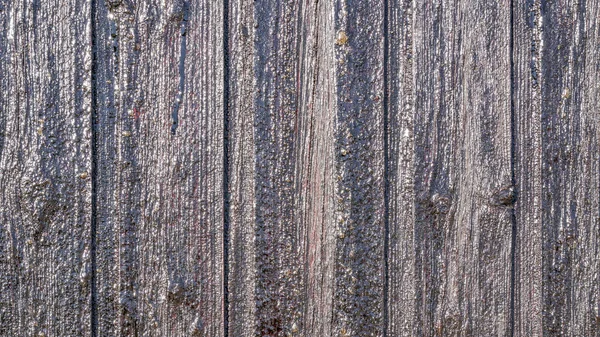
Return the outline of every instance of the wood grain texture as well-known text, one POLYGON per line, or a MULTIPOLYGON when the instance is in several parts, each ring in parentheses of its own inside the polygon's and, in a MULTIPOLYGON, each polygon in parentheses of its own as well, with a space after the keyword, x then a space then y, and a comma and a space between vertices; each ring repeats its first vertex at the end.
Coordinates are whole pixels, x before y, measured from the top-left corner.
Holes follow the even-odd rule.
POLYGON ((513 30, 514 34, 513 63, 513 98, 514 174, 517 197, 515 205, 516 233, 514 265, 515 270, 514 289, 514 336, 542 336, 542 318, 544 307, 542 303, 542 283, 544 282, 542 270, 542 159, 541 82, 542 78, 540 57, 542 46, 541 35, 542 23, 540 1, 515 1, 513 9, 513 30))
POLYGON ((415 224, 417 308, 415 335, 437 336, 444 335, 503 336, 511 333, 511 259, 513 186, 511 180, 511 157, 510 8, 505 1, 467 1, 417 2, 414 15, 415 133, 415 169, 416 219, 415 224))
POLYGON ((301 45, 303 58, 301 68, 305 84, 301 96, 299 133, 307 136, 301 137, 299 162, 303 173, 301 189, 301 212, 299 220, 305 222, 307 227, 306 250, 306 282, 306 302, 304 321, 304 333, 299 335, 335 335, 332 325, 332 314, 334 275, 335 227, 334 200, 335 179, 334 172, 334 118, 336 89, 335 45, 331 36, 335 37, 335 23, 332 19, 335 4, 325 1, 319 2, 307 2, 303 5, 302 22, 304 27, 302 31, 306 39, 301 45))
POLYGON ((417 246, 414 238, 415 228, 415 137, 414 82, 416 78, 414 71, 414 46, 413 42, 414 12, 412 0, 388 1, 387 62, 387 95, 386 99, 387 111, 387 177, 387 198, 389 235, 388 240, 387 265, 388 282, 387 316, 387 336, 414 336, 419 305, 416 301, 416 266, 415 254, 417 246))
POLYGON ((348 0, 326 1, 302 0, 96 0, 0 1, 0 336, 560 336, 600 336, 600 127, 600 48, 600 3, 596 0, 434 0, 348 0))
POLYGON ((543 242, 543 333, 548 335, 595 336, 600 335, 600 303, 598 283, 600 264, 598 258, 599 202, 599 171, 598 90, 597 86, 599 63, 597 48, 600 36, 598 24, 598 1, 557 1, 550 3, 541 2, 542 41, 541 58, 541 81, 542 165, 541 170, 543 242))
POLYGON ((98 219, 97 242, 98 336, 223 336, 223 330, 223 120, 223 7, 220 1, 185 2, 109 1, 100 4, 97 12, 98 30, 98 219))
POLYGON ((90 7, 87 1, 39 1, 34 4, 10 1, 0 4, 0 59, 0 324, 0 336, 81 336, 90 334, 90 296, 91 292, 90 237, 91 201, 90 164, 91 61, 90 36, 90 7))
POLYGON ((253 108, 246 112, 252 114, 254 133, 254 176, 247 177, 254 180, 255 194, 254 240, 248 242, 253 245, 256 262, 254 295, 253 301, 256 305, 255 327, 246 327, 247 331, 262 336, 288 335, 298 331, 303 311, 304 258, 306 230, 303 223, 297 220, 297 197, 303 171, 297 171, 298 138, 304 136, 297 131, 299 93, 302 89, 297 48, 301 35, 298 31, 299 27, 300 1, 261 1, 254 4, 254 26, 248 27, 254 30, 254 79, 253 108))
POLYGON ((384 42, 383 35, 384 3, 377 1, 344 1, 337 4, 335 19, 337 34, 336 48, 337 76, 335 123, 334 135, 335 139, 335 168, 336 180, 335 201, 336 226, 333 313, 333 335, 362 336, 379 336, 383 334, 384 263, 385 214, 384 193, 384 141, 383 76, 384 42))
MULTIPOLYGON (((324 297, 331 299, 331 281, 324 287, 320 278, 322 270, 332 270, 331 265, 321 262, 322 255, 330 256, 325 223, 331 223, 333 216, 324 210, 333 208, 324 191, 333 191, 332 160, 317 158, 317 152, 327 159, 332 148, 331 115, 333 103, 323 101, 322 66, 319 57, 323 52, 318 30, 324 21, 318 13, 318 7, 309 2, 293 1, 268 1, 259 3, 232 1, 230 19, 231 39, 231 146, 231 189, 230 318, 230 335, 246 336, 304 335, 325 329, 323 319, 318 314, 329 315, 330 305, 323 308, 324 297)), ((331 92, 335 81, 328 81, 328 88, 331 92)))
POLYGON ((228 142, 229 152, 228 164, 229 180, 229 226, 228 237, 229 253, 228 300, 229 304, 228 330, 229 336, 253 336, 256 332, 255 319, 256 315, 255 294, 257 262, 254 243, 256 234, 255 230, 256 208, 255 172, 254 119, 253 115, 255 90, 254 67, 254 2, 249 0, 229 2, 228 24, 229 40, 229 80, 227 84, 229 88, 229 118, 228 122, 229 136, 228 142))
POLYGON ((382 331, 383 269, 383 65, 382 5, 373 3, 341 3, 337 5, 307 1, 273 1, 259 2, 232 1, 230 18, 231 40, 231 179, 230 329, 230 334, 243 336, 318 335, 380 335, 382 331))

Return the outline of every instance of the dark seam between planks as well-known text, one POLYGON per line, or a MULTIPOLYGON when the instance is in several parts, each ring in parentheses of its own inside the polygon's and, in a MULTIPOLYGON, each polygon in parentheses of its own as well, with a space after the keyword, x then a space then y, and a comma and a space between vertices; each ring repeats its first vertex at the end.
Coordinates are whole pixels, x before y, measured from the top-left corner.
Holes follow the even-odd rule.
POLYGON ((228 37, 229 31, 229 0, 223 0, 223 73, 223 169, 223 191, 222 189, 223 197, 223 337, 229 337, 229 296, 228 279, 229 273, 229 240, 230 218, 229 168, 229 122, 230 118, 229 105, 229 41, 228 37))
POLYGON ((178 115, 181 104, 183 100, 183 95, 185 88, 185 70, 186 48, 186 36, 188 23, 189 9, 189 2, 184 2, 183 7, 184 14, 180 26, 180 33, 181 39, 180 46, 179 75, 179 88, 173 110, 171 118, 172 122, 171 130, 171 134, 174 136, 178 127, 178 115))
POLYGON ((517 233, 517 223, 514 205, 519 192, 516 188, 515 169, 516 151, 515 146, 515 101, 514 97, 515 85, 514 43, 514 0, 510 0, 510 14, 509 23, 510 27, 509 46, 510 81, 510 157, 510 165, 511 185, 515 193, 510 210, 511 222, 512 227, 511 234, 511 245, 510 252, 511 256, 510 307, 510 312, 509 317, 510 323, 510 336, 514 336, 515 324, 515 297, 516 275, 516 255, 517 233))
POLYGON ((389 208, 389 127, 389 94, 388 81, 389 69, 388 65, 389 57, 388 17, 389 11, 388 12, 389 0, 384 0, 383 27, 383 40, 384 44, 383 61, 383 118, 384 176, 384 267, 383 302, 383 337, 387 336, 388 332, 389 311, 388 307, 389 299, 389 220, 390 215, 389 208))
POLYGON ((92 337, 96 337, 98 328, 96 289, 96 242, 97 220, 97 127, 96 123, 97 119, 97 55, 96 18, 97 0, 91 0, 90 4, 91 47, 91 110, 90 114, 91 140, 91 212, 90 235, 90 257, 91 261, 90 290, 91 294, 90 299, 90 333, 92 337))

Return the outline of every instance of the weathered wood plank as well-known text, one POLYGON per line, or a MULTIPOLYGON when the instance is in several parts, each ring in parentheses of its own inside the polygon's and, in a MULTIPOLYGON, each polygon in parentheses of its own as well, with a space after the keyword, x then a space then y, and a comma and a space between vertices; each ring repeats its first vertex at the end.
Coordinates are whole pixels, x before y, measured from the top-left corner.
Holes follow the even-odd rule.
POLYGON ((230 307, 230 334, 240 336, 263 335, 378 335, 382 334, 383 282, 383 97, 383 6, 373 3, 341 3, 337 7, 328 2, 296 1, 273 1, 259 2, 232 1, 229 26, 231 30, 230 108, 231 130, 231 174, 230 307))
POLYGON ((384 3, 379 1, 342 1, 337 4, 334 17, 337 34, 336 48, 337 100, 334 129, 335 143, 334 147, 336 183, 335 195, 336 233, 334 263, 333 334, 352 336, 382 336, 384 323, 384 240, 385 236, 384 171, 384 112, 383 105, 384 83, 383 78, 384 42, 383 33, 384 3))
POLYGON ((543 332, 550 335, 587 336, 600 336, 600 296, 598 282, 600 267, 598 248, 600 212, 599 165, 598 73, 600 60, 598 50, 600 35, 598 24, 599 5, 597 1, 569 1, 541 2, 542 39, 541 60, 541 88, 542 162, 541 169, 543 241, 543 332))
POLYGON ((413 73, 413 0, 388 1, 387 13, 388 17, 387 43, 388 47, 387 65, 387 95, 385 104, 387 104, 387 176, 388 189, 387 194, 389 230, 387 260, 388 288, 389 297, 387 301, 388 320, 387 336, 414 336, 417 316, 415 254, 416 249, 414 240, 415 224, 415 206, 414 119, 414 81, 416 77, 413 73))
POLYGON ((305 293, 312 293, 314 287, 305 285, 307 281, 312 285, 313 274, 307 276, 305 270, 314 268, 307 261, 307 254, 314 254, 324 246, 313 243, 319 233, 308 234, 313 222, 322 222, 323 215, 315 217, 323 208, 321 187, 313 185, 321 180, 322 170, 311 149, 319 148, 318 141, 320 134, 313 131, 316 71, 311 68, 316 65, 315 54, 317 41, 314 21, 322 21, 312 16, 316 13, 314 5, 300 1, 269 1, 258 3, 233 1, 230 25, 232 39, 231 50, 231 131, 233 135, 230 170, 232 179, 230 261, 230 334, 240 336, 305 335, 305 331, 314 328, 313 317, 306 318, 306 307, 313 303, 310 299, 305 304, 305 293))
POLYGON ((513 151, 515 186, 517 195, 515 206, 516 232, 514 263, 514 336, 542 336, 542 317, 543 313, 542 296, 542 167, 542 150, 541 98, 540 93, 541 74, 540 51, 542 47, 540 31, 542 27, 540 1, 513 1, 513 36, 514 40, 513 57, 513 101, 514 107, 513 126, 514 146, 513 151))
POLYGON ((301 78, 297 48, 300 41, 299 23, 301 2, 273 0, 257 2, 254 8, 254 32, 254 106, 249 112, 253 114, 254 137, 254 175, 256 210, 254 222, 255 238, 251 243, 255 248, 256 269, 255 298, 256 304, 255 335, 268 336, 288 335, 299 331, 300 319, 304 312, 303 302, 306 227, 304 223, 297 220, 297 198, 303 171, 297 171, 298 141, 303 135, 297 131, 299 98, 304 82, 301 78))
MULTIPOLYGON (((574 319, 571 336, 583 335, 592 336, 600 336, 600 117, 599 113, 600 109, 600 2, 596 0, 577 3, 579 38, 575 38, 579 45, 572 50, 571 62, 578 65, 578 69, 574 69, 572 73, 579 73, 573 81, 573 104, 580 105, 579 130, 572 138, 580 140, 568 149, 579 154, 577 173, 574 177, 579 181, 576 191, 578 224, 575 235, 565 237, 567 244, 575 242, 574 260, 578 262, 573 268, 574 302, 576 306, 573 311, 574 319)), ((577 109, 573 107, 571 118, 575 119, 577 109)))
POLYGON ((513 189, 511 185, 510 24, 510 7, 506 1, 485 1, 466 0, 457 2, 451 1, 421 2, 416 4, 414 16, 415 132, 415 171, 416 215, 415 232, 418 308, 415 335, 471 335, 478 336, 509 335, 511 331, 511 258, 513 189))
POLYGON ((90 9, 89 2, 76 0, 58 1, 43 0, 34 3, 13 1, 3 2, 0 6, 0 65, 0 336, 81 336, 90 334, 90 275, 91 191, 90 168, 91 162, 90 139, 91 86, 90 9))
POLYGON ((305 41, 301 45, 302 64, 300 69, 303 77, 304 88, 301 97, 298 131, 307 136, 301 137, 299 161, 303 174, 301 187, 301 212, 299 220, 307 225, 306 250, 306 313, 304 319, 303 333, 297 335, 314 336, 328 336, 335 335, 332 325, 332 315, 334 276, 335 230, 334 195, 335 184, 334 167, 334 120, 333 113, 336 109, 336 63, 334 39, 336 35, 335 22, 331 18, 334 12, 334 2, 322 1, 320 2, 307 2, 303 5, 302 22, 305 41))
POLYGON ((256 207, 255 174, 254 117, 253 113, 255 89, 254 83, 254 39, 255 33, 254 2, 250 0, 230 1, 228 19, 229 46, 228 87, 229 94, 228 111, 228 143, 229 155, 227 168, 229 183, 228 200, 229 204, 228 229, 228 262, 229 266, 228 285, 228 330, 229 336, 254 336, 256 329, 255 323, 256 307, 255 303, 256 267, 257 266, 254 243, 256 235, 255 231, 256 207))
POLYGON ((98 9, 98 207, 97 287, 98 291, 98 335, 139 336, 145 335, 176 336, 223 336, 223 120, 223 5, 219 1, 175 1, 164 4, 142 1, 103 2, 98 9))

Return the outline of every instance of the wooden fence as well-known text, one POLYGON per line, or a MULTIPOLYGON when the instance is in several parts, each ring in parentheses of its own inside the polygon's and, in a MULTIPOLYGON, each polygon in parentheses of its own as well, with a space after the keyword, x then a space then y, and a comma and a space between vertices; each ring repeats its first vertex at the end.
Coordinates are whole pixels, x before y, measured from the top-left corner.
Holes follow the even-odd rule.
POLYGON ((560 336, 600 336, 600 0, 2 0, 0 8, 0 336, 560 336))

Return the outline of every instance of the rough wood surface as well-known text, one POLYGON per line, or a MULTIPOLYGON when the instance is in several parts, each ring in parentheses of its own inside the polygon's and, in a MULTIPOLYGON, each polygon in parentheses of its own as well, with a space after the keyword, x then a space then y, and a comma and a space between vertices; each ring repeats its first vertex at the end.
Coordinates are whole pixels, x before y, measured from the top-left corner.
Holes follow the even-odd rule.
POLYGON ((514 143, 513 154, 515 186, 517 197, 515 204, 516 228, 514 266, 514 336, 542 336, 542 317, 544 308, 542 304, 542 284, 545 280, 542 271, 542 172, 541 168, 542 158, 542 133, 540 83, 542 75, 540 53, 542 48, 541 33, 542 23, 540 1, 518 1, 513 3, 513 29, 514 33, 513 64, 513 138, 514 143))
POLYGON ((511 174, 511 118, 510 7, 500 1, 458 1, 420 2, 415 7, 414 19, 415 127, 415 193, 416 297, 417 309, 415 335, 450 335, 503 336, 511 333, 511 287, 512 205, 515 197, 511 174))
POLYGON ((336 94, 337 102, 334 113, 335 190, 334 195, 335 228, 334 280, 332 335, 351 336, 378 336, 383 333, 384 319, 383 315, 385 274, 384 269, 385 208, 384 199, 384 113, 383 105, 384 85, 384 42, 383 35, 384 3, 377 1, 345 1, 338 3, 334 14, 336 34, 336 67, 337 83, 336 94))
POLYGON ((142 1, 100 2, 97 12, 98 104, 97 119, 98 171, 97 272, 97 335, 102 336, 221 336, 223 332, 223 120, 223 8, 220 1, 175 1, 164 4, 142 1))
POLYGON ((600 30, 598 24, 600 3, 596 1, 555 1, 541 4, 542 39, 541 58, 541 84, 542 163, 541 167, 542 211, 543 330, 546 335, 595 336, 600 335, 600 302, 599 283, 600 262, 598 258, 600 209, 599 135, 598 100, 598 72, 600 68, 598 49, 600 30))
POLYGON ((600 166, 600 88, 600 3, 596 0, 437 0, 433 1, 193 0, 146 1, 138 0, 0 1, 0 336, 580 336, 600 336, 600 166))
POLYGON ((387 290, 388 296, 384 313, 387 317, 386 327, 388 336, 414 336, 418 314, 416 298, 417 289, 415 282, 417 278, 416 257, 415 253, 419 243, 415 241, 415 155, 415 137, 414 82, 416 78, 414 74, 414 31, 415 19, 412 1, 408 0, 388 1, 387 18, 387 49, 386 94, 384 102, 387 106, 386 127, 387 136, 386 159, 387 166, 386 175, 387 185, 386 194, 388 230, 386 260, 387 290))
POLYGON ((7 1, 0 4, 0 192, 0 336, 81 336, 90 334, 91 263, 90 258, 91 181, 90 170, 91 55, 90 40, 89 2, 73 0, 69 1, 44 1, 33 4, 25 2, 7 1))
POLYGON ((229 99, 228 104, 228 137, 227 141, 228 151, 228 204, 229 210, 228 227, 228 262, 229 266, 228 285, 228 335, 233 336, 255 336, 255 317, 256 313, 255 296, 256 276, 255 233, 256 206, 255 173, 254 118, 253 114, 255 89, 254 84, 254 2, 250 0, 230 1, 227 26, 229 35, 228 84, 229 99))
POLYGON ((382 105, 383 85, 383 7, 377 3, 364 3, 357 7, 342 3, 338 6, 307 1, 273 1, 259 2, 232 1, 229 26, 231 30, 231 168, 230 314, 231 335, 370 335, 382 332, 383 274, 383 111, 382 105))
POLYGON ((233 9, 229 24, 232 38, 231 73, 231 127, 235 140, 230 152, 232 180, 230 262, 232 266, 229 285, 230 303, 230 334, 240 336, 265 336, 288 335, 299 330, 303 313, 304 241, 306 231, 302 223, 297 220, 299 183, 302 172, 297 170, 298 140, 304 134, 297 132, 299 95, 303 82, 300 77, 298 52, 300 3, 293 1, 230 1, 233 9), (253 204, 252 217, 238 217, 247 203, 253 204), (255 190, 251 193, 244 193, 250 185, 255 190))

